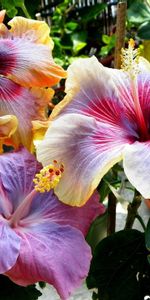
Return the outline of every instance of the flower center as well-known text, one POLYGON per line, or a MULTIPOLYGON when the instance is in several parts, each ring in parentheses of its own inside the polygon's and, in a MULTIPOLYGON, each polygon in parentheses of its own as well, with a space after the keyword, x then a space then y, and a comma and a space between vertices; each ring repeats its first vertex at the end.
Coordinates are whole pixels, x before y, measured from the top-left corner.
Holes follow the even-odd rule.
POLYGON ((35 187, 34 187, 37 192, 41 192, 41 193, 50 191, 50 190, 55 188, 59 182, 63 172, 64 172, 64 165, 62 164, 59 165, 57 161, 55 160, 54 159, 53 163, 43 168, 40 172, 41 173, 36 174, 35 178, 33 180, 34 184, 35 182, 35 187))
POLYGON ((34 184, 35 182, 35 186, 34 188, 25 198, 17 208, 13 214, 12 215, 8 222, 11 227, 17 227, 19 221, 28 214, 29 211, 34 197, 40 192, 41 193, 47 192, 56 187, 59 182, 63 172, 64 172, 64 165, 62 164, 59 165, 55 159, 53 162, 54 164, 49 165, 43 168, 40 172, 41 173, 36 174, 34 179, 33 180, 34 184))
POLYGON ((139 73, 140 72, 139 67, 139 51, 138 49, 134 49, 135 47, 135 43, 133 39, 130 39, 129 42, 128 48, 126 49, 122 49, 122 65, 121 67, 123 71, 127 72, 128 75, 130 79, 130 83, 132 96, 134 102, 134 106, 137 120, 139 128, 141 138, 143 139, 141 140, 148 140, 149 138, 149 134, 147 125, 145 121, 139 98, 138 91, 137 76, 139 73))

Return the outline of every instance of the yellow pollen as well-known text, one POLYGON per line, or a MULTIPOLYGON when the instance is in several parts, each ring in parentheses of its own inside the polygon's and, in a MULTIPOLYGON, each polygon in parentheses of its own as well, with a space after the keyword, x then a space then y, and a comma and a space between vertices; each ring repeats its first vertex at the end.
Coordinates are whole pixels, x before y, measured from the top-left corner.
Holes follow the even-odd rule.
POLYGON ((130 39, 128 43, 128 48, 124 49, 122 49, 121 54, 122 65, 121 66, 122 70, 127 72, 132 79, 134 79, 139 72, 139 68, 138 64, 139 62, 139 49, 135 49, 135 41, 132 39, 130 39))
POLYGON ((33 180, 35 187, 34 187, 36 191, 42 193, 50 191, 50 190, 55 188, 59 182, 62 176, 62 174, 64 171, 64 165, 62 164, 59 165, 56 160, 52 162, 54 163, 45 167, 37 174, 36 174, 34 179, 33 180))
POLYGON ((131 37, 129 41, 128 40, 128 45, 134 49, 135 47, 135 42, 131 37))

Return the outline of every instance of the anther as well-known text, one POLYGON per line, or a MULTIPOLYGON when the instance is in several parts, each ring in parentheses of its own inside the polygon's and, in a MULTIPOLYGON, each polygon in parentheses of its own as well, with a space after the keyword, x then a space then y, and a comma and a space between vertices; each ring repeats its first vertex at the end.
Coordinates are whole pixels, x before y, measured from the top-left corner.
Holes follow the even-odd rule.
POLYGON ((60 180, 63 172, 64 172, 64 168, 63 164, 60 164, 60 166, 56 160, 52 162, 56 163, 54 165, 52 164, 45 167, 39 172, 41 173, 36 174, 34 179, 33 180, 35 187, 34 187, 37 192, 41 192, 42 193, 47 191, 47 192, 56 187, 60 180))

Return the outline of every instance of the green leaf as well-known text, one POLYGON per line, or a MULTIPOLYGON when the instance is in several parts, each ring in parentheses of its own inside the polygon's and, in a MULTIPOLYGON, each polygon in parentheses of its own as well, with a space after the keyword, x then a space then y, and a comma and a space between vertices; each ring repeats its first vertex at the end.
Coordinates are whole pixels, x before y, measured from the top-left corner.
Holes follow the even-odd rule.
POLYGON ((103 34, 102 36, 102 40, 105 44, 109 44, 111 39, 111 36, 103 34))
POLYGON ((128 203, 118 192, 111 184, 108 183, 110 182, 106 182, 109 188, 118 201, 118 202, 123 203, 127 202, 128 203))
POLYGON ((97 244, 105 237, 106 237, 107 219, 107 213, 104 214, 104 215, 97 217, 95 221, 92 224, 88 232, 86 239, 89 245, 91 246, 92 250, 94 250, 97 244))
POLYGON ((76 56, 80 50, 84 48, 87 44, 86 42, 87 34, 86 32, 82 31, 81 32, 72 34, 72 37, 71 37, 73 44, 73 51, 76 56))
POLYGON ((138 23, 142 23, 147 21, 150 20, 150 7, 143 2, 139 1, 138 2, 134 2, 129 8, 127 12, 127 16, 130 23, 131 22, 136 24, 138 23))
POLYGON ((30 17, 30 16, 25 5, 24 0, 1 0, 2 8, 7 10, 6 11, 7 15, 11 18, 13 18, 18 12, 17 8, 21 8, 23 12, 23 13, 26 17, 30 17))
POLYGON ((22 7, 23 3, 24 5, 24 0, 13 0, 15 6, 18 7, 22 7))
POLYGON ((145 233, 145 239, 146 247, 150 252, 150 218, 147 224, 147 227, 145 233))
POLYGON ((109 45, 105 45, 107 46, 102 46, 100 52, 98 53, 102 56, 107 56, 109 52, 111 49, 109 45))
POLYGON ((102 35, 102 41, 106 44, 107 44, 106 46, 102 46, 100 52, 98 53, 102 56, 105 56, 109 54, 109 53, 115 46, 116 36, 114 35, 109 36, 107 35, 102 35))
POLYGON ((8 277, 1 275, 0 276, 0 299, 5 300, 36 300, 42 295, 40 291, 36 289, 35 285, 33 285, 26 287, 19 286, 12 282, 8 277))
POLYGON ((107 6, 108 5, 103 3, 99 3, 97 4, 96 4, 90 7, 85 7, 80 11, 80 15, 82 19, 82 23, 83 22, 85 23, 90 21, 92 20, 102 13, 103 11, 107 6))
POLYGON ((101 202, 103 202, 109 193, 110 191, 110 189, 107 183, 103 178, 101 182, 100 181, 99 190, 101 202))
POLYGON ((79 23, 73 22, 69 22, 65 24, 65 27, 71 31, 74 31, 76 28, 77 30, 78 24, 79 23))
POLYGON ((12 18, 17 15, 18 11, 14 6, 13 8, 9 9, 7 9, 7 15, 10 17, 8 18, 12 18))
POLYGON ((148 22, 146 22, 139 27, 137 34, 140 38, 146 40, 150 40, 150 21, 148 22))
POLYGON ((54 59, 55 63, 63 67, 64 65, 64 59, 60 59, 59 57, 55 57, 54 59))
POLYGON ((144 295, 149 295, 150 291, 150 267, 147 260, 147 252, 144 239, 144 234, 136 230, 130 229, 132 230, 123 230, 116 233, 102 240, 97 246, 94 253, 89 274, 87 280, 88 288, 98 288, 98 293, 99 299, 104 300, 139 300, 144 299, 144 295))

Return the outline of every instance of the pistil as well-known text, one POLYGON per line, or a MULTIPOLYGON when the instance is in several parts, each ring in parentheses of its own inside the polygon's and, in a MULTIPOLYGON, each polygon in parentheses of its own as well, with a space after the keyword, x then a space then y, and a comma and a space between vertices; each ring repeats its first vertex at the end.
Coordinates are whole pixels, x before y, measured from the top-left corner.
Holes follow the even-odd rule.
POLYGON ((140 71, 139 68, 139 50, 137 49, 135 49, 135 43, 133 39, 130 39, 129 42, 128 48, 126 49, 122 49, 122 65, 121 67, 123 71, 127 72, 128 75, 130 79, 130 83, 132 96, 134 103, 135 112, 139 128, 141 138, 143 139, 141 140, 147 140, 149 137, 148 129, 145 120, 141 106, 138 94, 138 91, 137 76, 140 71))
POLYGON ((15 227, 17 227, 18 223, 22 218, 28 214, 30 207, 34 197, 35 197, 37 193, 35 189, 33 189, 25 198, 18 207, 12 215, 9 221, 9 225, 14 228, 15 227))
POLYGON ((56 187, 59 182, 63 172, 64 172, 64 168, 63 164, 58 164, 56 160, 53 161, 54 164, 49 165, 45 167, 37 174, 33 180, 34 184, 35 184, 34 188, 25 198, 17 208, 15 212, 12 215, 8 222, 11 227, 17 227, 18 224, 21 219, 27 216, 31 206, 33 199, 38 195, 36 194, 47 192, 56 187))

